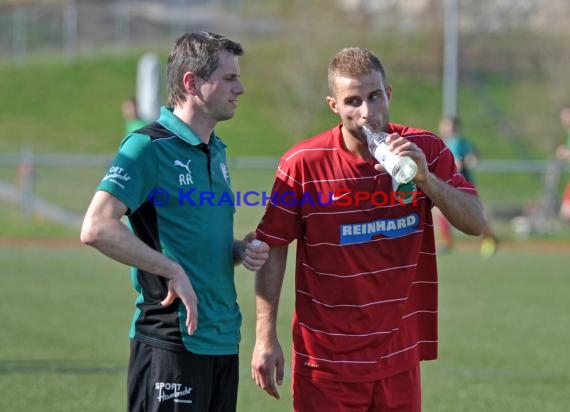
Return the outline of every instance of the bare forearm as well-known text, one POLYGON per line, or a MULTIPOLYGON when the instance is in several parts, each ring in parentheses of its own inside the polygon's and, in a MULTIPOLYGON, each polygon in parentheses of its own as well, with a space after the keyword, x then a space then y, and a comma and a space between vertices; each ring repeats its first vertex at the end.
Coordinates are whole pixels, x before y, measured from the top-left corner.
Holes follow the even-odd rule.
POLYGON ((84 243, 94 247, 107 256, 119 262, 163 277, 170 278, 183 271, 179 264, 166 257, 161 253, 151 248, 134 235, 124 224, 117 220, 92 221, 86 220, 82 234, 82 239, 84 243))
POLYGON ((189 335, 192 335, 198 326, 197 296, 182 266, 146 244, 133 234, 120 220, 127 210, 127 206, 113 195, 104 191, 97 191, 94 196, 86 212, 80 235, 82 242, 94 247, 106 255, 117 261, 169 279, 167 293, 160 303, 164 306, 172 305, 179 298, 186 310, 186 325, 189 335))
POLYGON ((481 234, 487 223, 483 208, 479 200, 476 196, 463 192, 449 185, 442 181, 433 174, 428 173, 424 182, 416 182, 420 188, 435 204, 441 211, 453 226, 467 234, 477 236, 481 234))
POLYGON ((256 341, 252 356, 252 377, 258 386, 277 399, 281 398, 276 385, 282 385, 284 373, 284 359, 283 352, 278 340, 276 327, 279 299, 285 270, 287 255, 287 246, 271 247, 266 263, 257 271, 255 284, 256 294, 256 313, 257 317, 256 328, 256 341))
POLYGON ((276 325, 279 301, 284 275, 287 256, 287 246, 271 248, 268 259, 265 264, 256 274, 255 282, 256 300, 256 335, 258 339, 266 339, 271 340, 277 338, 276 331, 276 325))

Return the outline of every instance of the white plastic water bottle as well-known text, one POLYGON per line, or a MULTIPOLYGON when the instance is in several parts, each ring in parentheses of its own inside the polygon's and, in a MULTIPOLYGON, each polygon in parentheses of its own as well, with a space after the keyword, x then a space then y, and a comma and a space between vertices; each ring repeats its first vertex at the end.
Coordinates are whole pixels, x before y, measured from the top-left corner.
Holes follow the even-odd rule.
POLYGON ((381 131, 377 132, 373 131, 370 127, 365 125, 361 128, 366 136, 369 150, 374 157, 386 170, 393 178, 397 183, 404 184, 410 182, 415 176, 417 172, 417 166, 413 159, 407 156, 403 156, 401 157, 392 153, 385 141, 388 135, 387 133, 381 131))

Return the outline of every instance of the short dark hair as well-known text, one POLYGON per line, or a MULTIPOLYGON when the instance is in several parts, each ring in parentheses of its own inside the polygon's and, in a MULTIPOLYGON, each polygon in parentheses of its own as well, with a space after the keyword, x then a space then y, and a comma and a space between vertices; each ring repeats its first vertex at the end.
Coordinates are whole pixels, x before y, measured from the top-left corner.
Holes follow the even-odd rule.
POLYGON ((241 45, 219 34, 203 31, 196 31, 198 32, 187 33, 176 39, 168 57, 167 68, 168 98, 168 104, 171 106, 183 102, 187 93, 182 84, 183 75, 188 71, 192 71, 198 76, 207 80, 212 73, 218 68, 219 53, 225 51, 237 56, 243 55, 243 49, 241 45))
POLYGON ((384 86, 387 86, 387 77, 383 66, 378 57, 368 50, 356 47, 352 47, 342 49, 334 56, 329 65, 328 70, 328 82, 330 94, 334 94, 334 78, 339 75, 345 75, 354 77, 375 72, 380 72, 384 86))

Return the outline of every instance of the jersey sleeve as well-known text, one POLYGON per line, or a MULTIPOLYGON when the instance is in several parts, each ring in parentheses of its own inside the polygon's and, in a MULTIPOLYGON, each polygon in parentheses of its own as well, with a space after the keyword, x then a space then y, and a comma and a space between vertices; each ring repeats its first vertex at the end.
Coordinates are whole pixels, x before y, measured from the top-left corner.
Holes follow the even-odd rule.
POLYGON ((125 138, 121 145, 117 154, 107 172, 96 189, 111 193, 125 204, 129 209, 127 213, 128 215, 140 207, 148 198, 150 192, 155 186, 157 174, 157 163, 155 154, 152 148, 152 143, 150 137, 140 134, 131 134, 125 138))
POLYGON ((462 174, 457 169, 453 154, 449 148, 438 138, 434 136, 433 140, 425 152, 429 170, 433 173, 440 179, 451 186, 459 190, 476 195, 477 195, 477 191, 472 183, 468 182, 462 174))
POLYGON ((288 244, 302 235, 302 222, 299 201, 302 197, 302 177, 295 162, 288 161, 283 157, 278 166, 270 198, 267 204, 265 212, 257 228, 257 238, 273 246, 280 246, 288 244))

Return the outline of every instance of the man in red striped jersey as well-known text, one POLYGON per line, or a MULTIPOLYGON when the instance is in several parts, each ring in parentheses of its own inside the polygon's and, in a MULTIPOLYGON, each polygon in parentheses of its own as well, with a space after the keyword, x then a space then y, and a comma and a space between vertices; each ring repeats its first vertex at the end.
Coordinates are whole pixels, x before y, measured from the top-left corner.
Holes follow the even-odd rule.
POLYGON ((379 59, 367 49, 349 48, 340 51, 329 64, 328 75, 330 95, 326 100, 329 107, 342 120, 339 125, 293 147, 281 158, 273 187, 273 193, 292 192, 297 200, 323 193, 338 193, 339 187, 354 193, 369 192, 421 191, 414 201, 379 205, 365 199, 358 202, 344 202, 344 197, 333 195, 330 202, 291 202, 281 204, 271 201, 257 230, 257 238, 272 246, 266 265, 256 275, 257 312, 256 341, 252 361, 252 378, 269 394, 279 399, 276 387, 283 379, 284 358, 276 330, 277 307, 285 269, 288 244, 297 241, 295 314, 293 320, 293 401, 295 411, 351 411, 421 411, 421 395, 419 361, 437 358, 437 269, 431 208, 436 204, 453 225, 468 234, 479 235, 487 222, 475 188, 457 172, 452 154, 438 137, 427 131, 389 122, 389 104, 392 92, 379 59), (409 156, 418 164, 416 177, 402 189, 370 155, 362 129, 363 124, 389 133, 388 142, 391 151, 402 156, 409 156))

